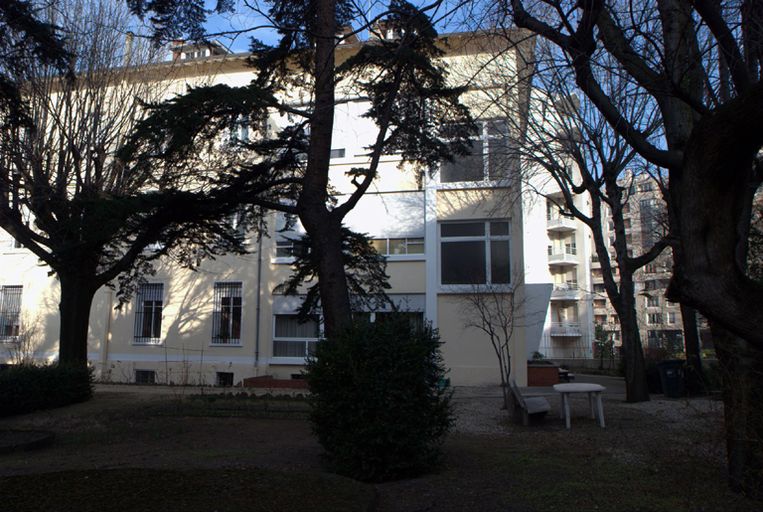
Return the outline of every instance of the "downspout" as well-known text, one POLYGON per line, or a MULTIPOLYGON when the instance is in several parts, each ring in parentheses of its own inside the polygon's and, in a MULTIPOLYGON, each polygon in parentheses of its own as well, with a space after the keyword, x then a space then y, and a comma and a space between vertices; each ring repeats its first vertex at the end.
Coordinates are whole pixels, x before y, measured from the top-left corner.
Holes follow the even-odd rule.
POLYGON ((258 376, 260 353, 260 345, 261 305, 262 270, 262 254, 263 238, 262 234, 259 234, 258 239, 258 247, 257 251, 258 255, 257 264, 257 279, 256 294, 257 300, 256 305, 255 328, 255 355, 254 359, 255 372, 255 376, 258 376))
POLYGON ((105 379, 107 369, 109 346, 111 338, 112 310, 113 312, 113 298, 114 292, 110 290, 109 293, 109 297, 107 313, 107 321, 101 348, 101 370, 100 374, 101 380, 105 379))

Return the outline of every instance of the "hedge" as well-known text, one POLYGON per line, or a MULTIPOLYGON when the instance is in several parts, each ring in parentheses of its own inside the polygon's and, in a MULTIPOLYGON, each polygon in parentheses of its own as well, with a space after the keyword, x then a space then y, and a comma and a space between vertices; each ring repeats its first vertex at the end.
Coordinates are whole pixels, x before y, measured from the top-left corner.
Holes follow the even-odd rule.
POLYGON ((92 397, 93 389, 93 381, 92 368, 77 366, 53 364, 55 365, 39 366, 25 365, 8 367, 0 371, 0 417, 26 413, 38 410, 59 407, 88 400, 92 397))

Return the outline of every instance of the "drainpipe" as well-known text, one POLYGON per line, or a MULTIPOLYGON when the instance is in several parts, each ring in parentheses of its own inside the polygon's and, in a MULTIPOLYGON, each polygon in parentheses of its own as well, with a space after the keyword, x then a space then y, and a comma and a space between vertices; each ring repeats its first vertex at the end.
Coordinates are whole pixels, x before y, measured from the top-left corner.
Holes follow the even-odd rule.
POLYGON ((112 334, 111 329, 113 309, 113 300, 114 292, 110 290, 109 295, 106 326, 104 336, 101 347, 101 379, 104 379, 108 362, 108 358, 109 346, 112 334))
POLYGON ((258 247, 257 251, 258 255, 257 264, 257 276, 256 299, 255 335, 255 376, 258 376, 260 353, 260 340, 261 310, 261 298, 262 276, 262 265, 263 259, 262 255, 263 237, 261 233, 258 237, 258 247))

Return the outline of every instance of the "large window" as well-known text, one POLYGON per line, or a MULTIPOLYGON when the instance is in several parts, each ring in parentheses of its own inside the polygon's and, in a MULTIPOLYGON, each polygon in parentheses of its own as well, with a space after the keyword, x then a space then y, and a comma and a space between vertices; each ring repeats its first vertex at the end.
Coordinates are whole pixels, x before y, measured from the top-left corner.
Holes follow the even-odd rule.
POLYGON ((16 341, 20 333, 20 318, 21 306, 22 286, 2 286, 0 289, 0 341, 16 341))
POLYGON ((440 223, 441 261, 441 285, 490 285, 510 283, 510 229, 508 220, 493 220, 489 221, 440 223))
POLYGON ((273 356, 283 358, 298 358, 303 359, 313 352, 315 345, 319 338, 319 323, 317 318, 312 317, 303 322, 297 315, 290 314, 288 315, 275 315, 274 328, 273 356))
POLYGON ((440 173, 440 183, 467 182, 504 179, 508 177, 514 167, 515 160, 508 152, 508 127, 505 120, 490 120, 479 124, 479 136, 471 141, 469 154, 455 157, 453 162, 443 162, 440 173))
POLYGON ((238 282, 219 282, 214 284, 214 306, 212 340, 212 344, 231 345, 238 345, 241 341, 242 293, 242 283, 238 282))
POLYGON ((163 307, 163 283, 147 283, 140 286, 136 295, 135 325, 134 328, 134 342, 140 344, 152 344, 159 343, 161 338, 161 326, 163 307))

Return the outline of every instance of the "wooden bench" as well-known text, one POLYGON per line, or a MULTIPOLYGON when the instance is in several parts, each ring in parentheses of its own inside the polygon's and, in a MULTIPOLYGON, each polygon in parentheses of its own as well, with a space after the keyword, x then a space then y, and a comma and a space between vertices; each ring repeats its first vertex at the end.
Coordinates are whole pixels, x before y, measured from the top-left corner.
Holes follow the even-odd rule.
POLYGON ((522 416, 522 421, 524 426, 529 425, 530 416, 537 418, 543 418, 551 409, 550 403, 544 397, 523 397, 514 379, 510 379, 510 388, 512 393, 514 404, 514 414, 521 410, 522 416))
POLYGON ((563 368, 560 367, 558 370, 559 374, 559 378, 560 382, 571 382, 575 377, 576 376, 567 369, 563 368))

